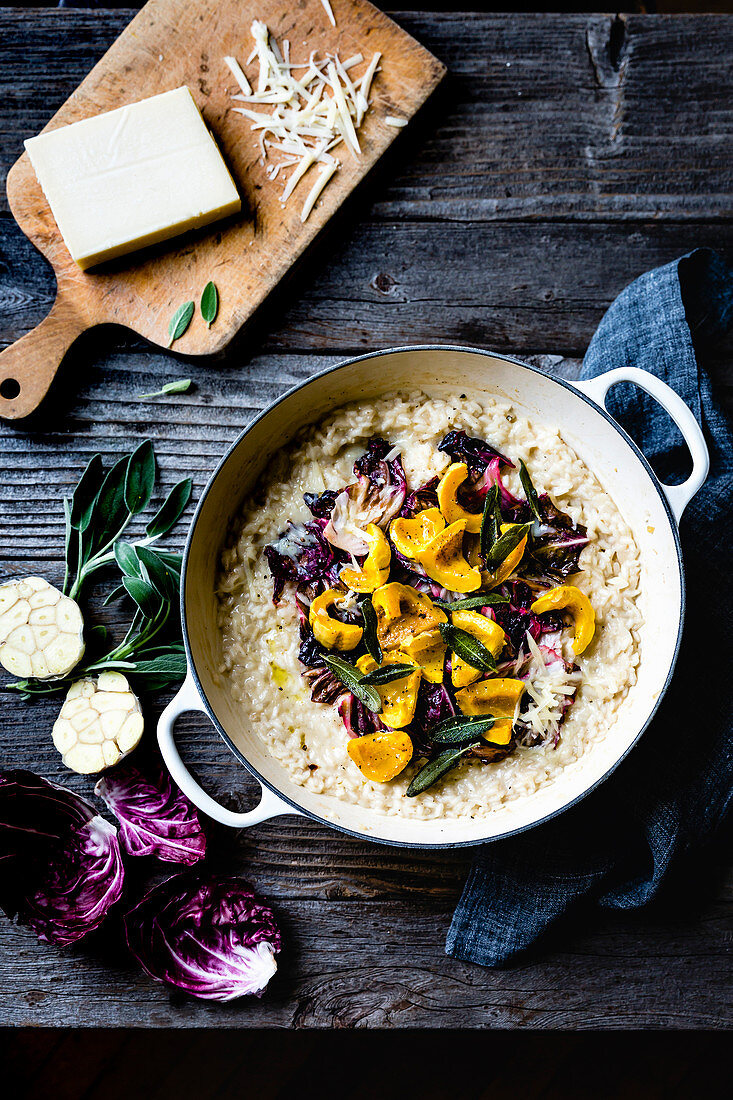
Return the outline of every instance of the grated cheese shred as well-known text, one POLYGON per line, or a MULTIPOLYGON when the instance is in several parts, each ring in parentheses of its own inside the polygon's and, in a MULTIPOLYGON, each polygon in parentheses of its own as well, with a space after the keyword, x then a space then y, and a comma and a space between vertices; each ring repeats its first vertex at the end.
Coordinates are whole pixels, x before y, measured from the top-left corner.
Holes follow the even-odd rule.
POLYGON ((526 691, 531 701, 526 710, 522 712, 521 717, 532 729, 545 740, 554 737, 558 732, 567 702, 574 694, 580 681, 580 672, 568 672, 562 657, 553 650, 543 646, 548 655, 548 660, 528 631, 526 638, 531 660, 529 673, 525 681, 526 691))
MULTIPOLYGON (((322 193, 342 164, 331 151, 343 143, 357 159, 362 154, 357 132, 370 106, 370 91, 382 56, 378 52, 373 55, 360 76, 354 74, 366 61, 360 52, 342 61, 336 52, 319 59, 313 51, 306 62, 291 62, 289 41, 285 40, 280 47, 263 22, 255 20, 250 28, 256 46, 245 64, 258 63, 257 80, 249 78, 235 57, 224 58, 240 89, 230 96, 238 105, 231 109, 249 122, 251 130, 258 134, 263 163, 271 161, 266 170, 269 179, 284 181, 280 201, 285 206, 301 182, 316 165, 320 169, 303 202, 300 221, 306 221, 322 193)), ((335 20, 328 0, 323 0, 324 9, 335 27, 335 20)), ((397 121, 387 118, 385 122, 394 126, 397 121)))

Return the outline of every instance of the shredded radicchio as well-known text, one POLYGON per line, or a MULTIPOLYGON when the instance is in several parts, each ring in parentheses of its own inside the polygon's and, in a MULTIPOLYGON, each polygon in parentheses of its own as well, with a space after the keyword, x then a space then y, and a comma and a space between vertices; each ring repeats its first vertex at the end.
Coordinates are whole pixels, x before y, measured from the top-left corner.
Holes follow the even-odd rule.
POLYGON ((524 581, 516 580, 505 584, 501 592, 509 598, 509 604, 499 604, 493 607, 494 618, 504 631, 517 653, 522 647, 527 632, 537 641, 545 634, 555 632, 563 628, 563 616, 556 612, 548 612, 538 615, 531 611, 530 606, 537 594, 524 581))
POLYGON ((292 581, 299 592, 325 578, 337 564, 337 557, 332 547, 324 537, 325 519, 315 519, 307 523, 296 524, 289 522, 286 530, 275 543, 266 546, 264 550, 273 578, 273 603, 279 603, 286 582, 292 581))
POLYGON ((484 440, 474 437, 468 437, 465 431, 454 430, 448 433, 439 445, 438 450, 448 454, 453 462, 465 462, 471 475, 475 478, 480 477, 486 470, 488 466, 498 460, 498 464, 512 469, 514 464, 484 440))
POLYGON ((387 456, 393 449, 388 442, 380 437, 373 437, 368 444, 367 451, 355 463, 353 468, 357 480, 346 487, 336 498, 324 535, 331 544, 350 554, 360 556, 366 554, 368 548, 362 534, 369 522, 385 528, 392 519, 399 514, 404 502, 406 490, 406 478, 399 455, 388 460, 387 456))
POLYGON ((329 519, 337 498, 338 494, 335 490, 327 490, 319 494, 306 492, 304 495, 304 501, 314 517, 320 519, 329 519))
POLYGON ((367 708, 350 692, 345 692, 338 703, 339 713, 350 737, 364 736, 366 734, 371 734, 385 728, 377 715, 367 708))

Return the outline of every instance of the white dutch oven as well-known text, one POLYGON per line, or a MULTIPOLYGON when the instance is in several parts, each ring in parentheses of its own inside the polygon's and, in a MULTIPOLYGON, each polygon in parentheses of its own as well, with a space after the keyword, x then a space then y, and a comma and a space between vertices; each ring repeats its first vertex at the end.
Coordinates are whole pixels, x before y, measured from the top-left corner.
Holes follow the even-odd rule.
POLYGON ((208 484, 193 519, 185 551, 182 578, 182 618, 189 673, 181 689, 161 716, 157 735, 165 762, 178 785, 199 808, 218 822, 235 827, 250 826, 279 815, 302 814, 361 838, 412 847, 452 847, 494 840, 538 824, 570 807, 607 777, 633 747, 649 723, 670 680, 678 650, 684 615, 684 583, 677 524, 687 504, 706 479, 709 462, 703 435, 689 408, 664 382, 642 370, 623 367, 588 382, 570 384, 510 358, 459 346, 406 347, 362 356, 325 371, 286 393, 250 424, 227 453, 208 484), (274 453, 289 442, 299 429, 347 402, 418 388, 435 397, 463 391, 478 399, 490 394, 508 398, 525 416, 556 426, 613 498, 636 538, 642 561, 641 609, 644 619, 638 680, 604 739, 545 788, 474 819, 401 819, 310 792, 294 783, 243 719, 225 681, 217 675, 221 643, 216 621, 215 575, 228 527, 274 453), (197 710, 206 712, 234 754, 262 785, 262 798, 256 809, 240 814, 223 808, 201 789, 182 763, 173 738, 173 726, 180 713, 197 710), (657 399, 676 422, 691 452, 694 469, 682 486, 661 485, 637 447, 605 411, 603 402, 610 387, 619 382, 633 382, 657 399))

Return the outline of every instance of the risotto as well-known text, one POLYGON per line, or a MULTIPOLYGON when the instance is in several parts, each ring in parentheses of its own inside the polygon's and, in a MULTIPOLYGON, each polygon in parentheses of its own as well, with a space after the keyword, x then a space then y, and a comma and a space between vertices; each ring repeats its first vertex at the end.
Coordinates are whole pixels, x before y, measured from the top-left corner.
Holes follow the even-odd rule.
POLYGON ((361 805, 383 814, 427 818, 476 817, 547 786, 608 734, 636 677, 639 660, 639 555, 632 534, 607 493, 554 427, 523 417, 504 398, 468 399, 464 393, 444 400, 412 392, 342 407, 277 454, 236 524, 222 553, 218 588, 223 672, 244 715, 292 779, 312 792, 361 805))

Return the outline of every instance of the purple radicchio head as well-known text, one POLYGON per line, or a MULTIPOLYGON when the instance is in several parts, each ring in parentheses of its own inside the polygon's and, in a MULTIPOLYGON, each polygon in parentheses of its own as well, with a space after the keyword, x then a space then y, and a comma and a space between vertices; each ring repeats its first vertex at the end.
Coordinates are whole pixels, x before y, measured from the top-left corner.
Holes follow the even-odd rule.
POLYGON ((0 773, 0 905, 9 916, 17 915, 32 928, 41 940, 61 946, 75 942, 99 926, 121 895, 124 873, 116 829, 99 815, 85 799, 28 771, 12 770, 0 773))
POLYGON ((120 823, 120 840, 126 852, 132 856, 153 855, 164 861, 192 865, 205 857, 206 839, 195 807, 177 786, 157 756, 142 760, 137 754, 133 760, 127 760, 104 775, 96 785, 95 792, 105 803, 120 823))
POLYGON ((261 995, 277 968, 275 957, 281 950, 281 934, 271 907, 258 900, 249 883, 235 877, 213 878, 197 868, 172 877, 152 889, 125 917, 125 929, 130 949, 145 971, 154 979, 203 999, 227 1001, 249 994, 261 995))

